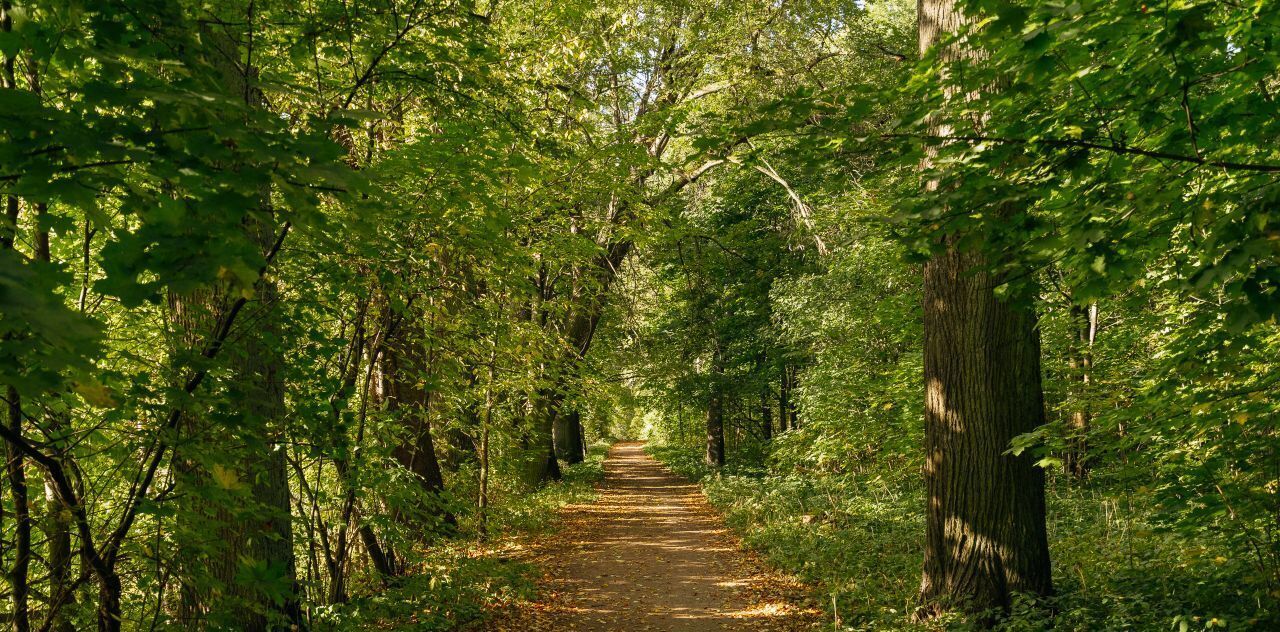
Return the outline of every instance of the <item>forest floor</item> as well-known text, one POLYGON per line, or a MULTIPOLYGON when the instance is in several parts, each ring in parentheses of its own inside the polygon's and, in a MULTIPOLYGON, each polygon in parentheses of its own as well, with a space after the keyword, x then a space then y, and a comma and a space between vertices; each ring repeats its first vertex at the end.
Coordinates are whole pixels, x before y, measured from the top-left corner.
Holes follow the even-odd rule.
POLYGON ((643 451, 643 443, 615 444, 605 462, 605 476, 595 503, 565 506, 559 529, 533 543, 531 556, 545 574, 539 582, 539 598, 494 618, 485 628, 493 632, 510 632, 534 630, 711 632, 725 630, 788 632, 816 628, 821 617, 817 609, 807 603, 805 586, 770 570, 729 532, 720 515, 708 504, 699 487, 675 475, 643 451))

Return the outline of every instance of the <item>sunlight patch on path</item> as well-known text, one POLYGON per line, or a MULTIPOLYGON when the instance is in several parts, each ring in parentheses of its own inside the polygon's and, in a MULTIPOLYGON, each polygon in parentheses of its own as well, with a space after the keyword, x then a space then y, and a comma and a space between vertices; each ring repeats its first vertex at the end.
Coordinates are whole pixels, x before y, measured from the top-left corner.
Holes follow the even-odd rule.
POLYGON ((815 629, 820 618, 814 608, 803 605, 803 586, 768 571, 728 532, 718 514, 709 506, 698 487, 674 475, 645 453, 641 443, 625 443, 614 446, 605 465, 605 477, 596 503, 565 507, 560 532, 535 545, 534 558, 546 573, 541 582, 541 599, 490 623, 486 629, 496 632, 561 629, 594 632, 653 630, 698 632, 762 630, 780 632, 815 629))

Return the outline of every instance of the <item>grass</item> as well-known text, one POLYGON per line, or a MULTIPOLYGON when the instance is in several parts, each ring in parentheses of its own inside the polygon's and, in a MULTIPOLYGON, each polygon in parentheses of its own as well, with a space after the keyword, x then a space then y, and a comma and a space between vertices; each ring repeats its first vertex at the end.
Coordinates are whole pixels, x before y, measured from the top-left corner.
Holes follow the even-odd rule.
MULTIPOLYGON (((705 493, 747 545, 764 554, 772 563, 812 584, 829 617, 829 630, 909 630, 966 629, 971 626, 957 616, 920 624, 910 621, 919 584, 922 554, 924 492, 918 479, 893 480, 870 474, 771 474, 759 467, 729 466, 717 474, 707 470, 697 448, 652 446, 648 451, 681 475, 701 482, 705 493)), ((1260 597, 1247 557, 1230 551, 1211 530, 1193 536, 1158 529, 1148 500, 1104 487, 1076 487, 1059 480, 1048 489, 1050 546, 1058 595, 1048 603, 1019 602, 999 628, 1007 631, 1280 630, 1280 601, 1260 597)))

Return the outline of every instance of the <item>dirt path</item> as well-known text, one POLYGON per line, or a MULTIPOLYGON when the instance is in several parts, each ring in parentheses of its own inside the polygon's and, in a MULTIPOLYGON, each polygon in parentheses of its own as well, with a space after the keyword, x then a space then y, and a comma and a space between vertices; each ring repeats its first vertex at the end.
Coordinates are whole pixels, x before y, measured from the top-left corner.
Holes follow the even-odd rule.
POLYGON ((570 630, 595 632, 676 630, 692 632, 766 630, 783 631, 812 629, 818 617, 814 611, 796 606, 801 601, 802 587, 765 570, 728 532, 719 516, 707 503, 697 486, 678 478, 645 453, 640 443, 621 443, 613 448, 605 463, 605 478, 596 503, 566 507, 559 533, 536 545, 535 557, 547 575, 541 580, 541 600, 491 624, 490 630, 570 630))

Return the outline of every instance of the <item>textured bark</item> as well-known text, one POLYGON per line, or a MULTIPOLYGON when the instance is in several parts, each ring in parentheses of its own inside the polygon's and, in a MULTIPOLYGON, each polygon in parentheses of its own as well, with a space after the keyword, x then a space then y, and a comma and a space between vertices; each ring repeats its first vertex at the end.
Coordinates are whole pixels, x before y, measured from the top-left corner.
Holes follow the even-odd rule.
MULTIPOLYGON (((557 382, 552 388, 540 391, 535 406, 535 415, 539 422, 535 430, 538 442, 545 438, 548 443, 548 458, 536 460, 526 475, 527 482, 534 484, 561 478, 561 473, 557 461, 553 430, 569 385, 568 380, 574 375, 589 351, 607 302, 607 298, 612 284, 633 246, 629 240, 609 242, 584 275, 589 280, 575 294, 575 306, 565 328, 565 336, 573 346, 572 352, 563 362, 557 382)), ((582 434, 579 430, 577 442, 582 442, 582 434)))
MULTIPOLYGON (((211 568, 201 560, 200 541, 187 530, 195 532, 212 521, 208 514, 213 510, 197 491, 209 483, 209 477, 197 458, 203 451, 200 440, 207 432, 207 420, 193 410, 184 410, 180 417, 179 428, 184 439, 174 447, 176 487, 182 500, 175 525, 177 545, 176 558, 179 596, 167 601, 172 610, 169 614, 194 630, 203 618, 207 608, 205 591, 200 588, 211 568)), ((174 334, 170 354, 177 357, 202 347, 205 336, 214 329, 217 294, 211 290, 198 290, 184 293, 170 292, 167 297, 167 317, 174 334)), ((174 387, 184 383, 185 366, 175 366, 174 387)))
POLYGON ((556 453, 553 432, 559 408, 563 399, 562 386, 552 389, 539 389, 533 398, 532 427, 527 429, 526 448, 530 451, 525 464, 523 479, 527 486, 533 487, 549 481, 560 480, 562 476, 556 453))
POLYGON ((784 425, 796 430, 799 426, 798 413, 798 408, 795 396, 795 388, 798 382, 797 369, 794 367, 784 367, 784 379, 786 384, 787 396, 781 414, 787 421, 784 425))
POLYGON ((1051 593, 1045 520, 1044 475, 1028 452, 1016 457, 1005 453, 1012 438, 1044 423, 1037 334, 1031 309, 998 300, 990 290, 999 280, 973 270, 984 264, 976 255, 948 251, 933 258, 925 267, 926 485, 929 499, 922 598, 930 608, 958 607, 972 612, 1009 606, 1011 592, 1051 593))
POLYGON ((722 467, 725 463, 725 441, 723 417, 723 376, 724 370, 722 356, 717 348, 713 359, 706 422, 706 447, 705 460, 708 465, 714 467, 722 467))
MULTIPOLYGON (((285 433, 284 360, 279 341, 278 291, 274 279, 260 279, 246 308, 257 314, 252 328, 245 331, 238 346, 227 351, 232 374, 228 384, 244 417, 239 444, 244 446, 237 462, 223 466, 223 471, 208 472, 196 452, 210 435, 207 421, 192 413, 183 425, 193 439, 184 458, 178 459, 187 484, 197 488, 215 483, 230 490, 232 496, 247 494, 239 506, 196 501, 187 517, 193 521, 186 527, 196 534, 213 526, 219 536, 207 560, 195 550, 178 555, 187 577, 207 576, 217 588, 184 581, 180 614, 193 627, 211 625, 254 632, 303 626, 293 546, 291 503, 286 456, 278 444, 285 433), (290 587, 285 598, 281 600, 241 584, 241 572, 247 564, 281 575, 280 581, 290 587)), ((210 47, 202 53, 219 72, 222 87, 228 95, 241 98, 249 108, 260 108, 264 102, 253 66, 239 67, 239 45, 229 36, 203 27, 201 37, 210 47)), ((202 348, 214 322, 228 304, 223 291, 203 291, 170 298, 171 313, 183 336, 183 345, 190 349, 202 348)), ((260 219, 245 218, 245 235, 260 247, 264 255, 272 249, 277 233, 268 188, 260 195, 260 219)))
POLYGON ((45 476, 45 491, 46 513, 43 526, 47 541, 46 559, 50 574, 49 594, 52 601, 51 610, 55 610, 50 627, 54 632, 74 632, 74 627, 65 612, 76 602, 71 578, 73 557, 71 545, 71 510, 57 491, 56 485, 50 476, 45 476))
MULTIPOLYGON (((303 624, 293 546, 290 492, 285 451, 278 449, 284 430, 285 411, 282 352, 272 344, 279 336, 278 319, 272 316, 278 298, 274 282, 261 281, 251 307, 259 314, 252 331, 245 331, 238 347, 226 351, 232 375, 228 384, 244 418, 235 445, 245 446, 238 459, 211 472, 200 454, 217 435, 204 415, 188 412, 181 427, 190 440, 177 451, 181 485, 193 490, 184 514, 186 539, 214 530, 217 539, 205 545, 194 544, 177 553, 183 579, 177 615, 187 626, 197 630, 212 623, 221 628, 262 631, 303 624), (289 596, 278 604, 272 597, 239 584, 243 564, 254 564, 281 574, 281 581, 290 586, 289 596), (229 488, 225 493, 238 500, 207 500, 195 490, 212 485, 229 488)), ((219 293, 204 291, 170 298, 171 315, 187 346, 202 344, 201 329, 207 332, 212 311, 220 304, 219 293)), ((270 239, 271 227, 255 224, 247 227, 258 237, 270 239)))
POLYGON ((791 367, 791 377, 787 380, 791 387, 791 398, 787 403, 787 417, 791 417, 791 426, 793 430, 800 426, 800 402, 796 398, 796 386, 800 386, 800 372, 799 368, 791 367))
POLYGON ((490 458, 490 433, 493 409, 495 404, 493 391, 494 373, 494 364, 496 353, 496 342, 489 358, 488 377, 485 387, 484 409, 480 429, 480 443, 478 452, 479 464, 479 485, 477 503, 479 530, 482 535, 487 534, 487 524, 489 501, 490 458))
POLYGON ((585 459, 584 432, 579 411, 572 410, 558 415, 555 427, 555 444, 558 458, 570 464, 582 463, 585 459))
MULTIPOLYGON (((1033 311, 1023 303, 999 301, 992 290, 1003 280, 986 272, 987 262, 978 253, 957 251, 950 238, 924 268, 924 347, 926 447, 925 475, 927 494, 925 559, 921 590, 922 616, 953 607, 976 613, 1009 607, 1012 593, 1050 594, 1051 584, 1045 522, 1044 474, 1027 452, 1017 457, 1005 453, 1012 438, 1040 426, 1044 420, 1038 334, 1033 311)), ((953 0, 921 0, 918 7, 920 48, 926 50, 965 24, 953 0)), ((957 59, 966 52, 952 45, 941 51, 940 62, 957 59)))
POLYGON ((395 512, 424 528, 423 535, 438 529, 442 523, 452 524, 456 522, 454 516, 443 507, 440 498, 444 483, 431 432, 430 414, 431 394, 426 387, 426 380, 430 369, 421 329, 411 316, 406 316, 406 322, 388 338, 382 361, 382 367, 386 409, 396 415, 400 428, 400 439, 391 452, 397 462, 414 476, 419 483, 422 502, 404 511, 395 512))
MULTIPOLYGON (((300 593, 294 556, 290 493, 286 453, 280 444, 285 435, 284 421, 286 417, 284 383, 281 374, 285 363, 282 351, 271 344, 278 336, 278 319, 270 316, 278 299, 274 282, 268 281, 259 285, 259 299, 267 316, 256 324, 254 332, 246 336, 243 356, 239 359, 236 378, 246 387, 245 412, 258 423, 251 424, 258 434, 245 458, 247 473, 253 482, 252 493, 258 507, 245 524, 240 524, 237 547, 247 551, 252 560, 264 562, 268 568, 279 569, 290 588, 289 594, 282 604, 275 604, 267 595, 247 594, 261 612, 275 614, 269 617, 256 611, 243 620, 245 630, 274 630, 277 619, 301 626, 303 619, 298 597, 300 593)), ((275 232, 260 226, 264 238, 275 232)))

